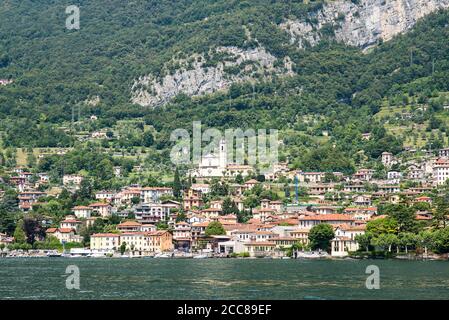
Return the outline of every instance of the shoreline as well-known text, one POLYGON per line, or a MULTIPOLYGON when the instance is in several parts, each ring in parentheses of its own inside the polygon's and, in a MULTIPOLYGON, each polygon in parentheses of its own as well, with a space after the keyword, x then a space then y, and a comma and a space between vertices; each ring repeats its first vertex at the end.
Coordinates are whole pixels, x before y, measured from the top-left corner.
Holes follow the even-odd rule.
MULTIPOLYGON (((361 260, 359 261, 368 260, 392 260, 415 261, 449 261, 447 257, 436 256, 422 257, 379 257, 351 257, 302 257, 298 258, 274 257, 203 257, 199 260, 205 259, 224 260, 282 260, 305 261, 334 261, 361 260)), ((55 257, 44 255, 9 255, 5 256, 0 256, 0 260, 5 259, 25 259, 29 258, 38 259, 48 259, 52 260, 69 259, 115 259, 137 259, 141 260, 154 259, 191 260, 198 260, 192 256, 188 257, 179 256, 169 257, 141 256, 59 256, 55 257)))

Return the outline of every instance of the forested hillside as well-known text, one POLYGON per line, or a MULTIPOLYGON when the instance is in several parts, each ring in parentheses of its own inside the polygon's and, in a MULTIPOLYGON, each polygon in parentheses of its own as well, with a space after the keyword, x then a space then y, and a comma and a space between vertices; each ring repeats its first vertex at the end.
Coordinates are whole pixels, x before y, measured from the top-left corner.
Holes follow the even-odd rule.
MULTIPOLYGON (((382 151, 400 152, 404 145, 447 145, 446 121, 449 117, 443 106, 449 104, 449 11, 440 10, 422 19, 411 30, 364 51, 337 41, 334 36, 337 25, 329 24, 319 30, 321 42, 301 48, 291 41, 289 33, 278 26, 287 20, 298 19, 314 23, 312 14, 324 6, 322 1, 291 1, 175 0, 144 1, 133 0, 59 1, 4 0, 0 5, 0 79, 13 80, 10 84, 0 86, 0 126, 3 148, 72 146, 79 143, 73 131, 67 130, 73 117, 87 118, 95 114, 99 119, 95 129, 112 129, 118 120, 142 118, 147 126, 152 126, 155 140, 150 144, 157 152, 167 153, 170 147, 169 134, 175 128, 191 128, 192 120, 200 120, 206 127, 279 128, 285 145, 280 155, 294 166, 312 170, 338 170, 351 173, 357 164, 378 158, 382 151), (165 76, 176 74, 180 61, 187 61, 199 54, 206 58, 203 68, 214 68, 227 58, 217 54, 216 48, 232 48, 251 50, 263 48, 274 62, 270 68, 241 78, 226 89, 193 97, 180 93, 164 105, 146 106, 132 103, 133 86, 139 78, 150 74, 159 81, 165 76), (81 11, 81 30, 65 30, 65 7, 78 4, 81 11), (418 122, 424 132, 414 141, 407 132, 418 122), (421 106, 425 106, 420 113, 404 120, 399 116, 405 109, 414 112, 421 106), (283 70, 286 57, 291 63, 291 73, 283 70), (371 140, 362 140, 362 133, 372 133, 371 140)), ((248 60, 241 67, 264 62, 248 60)), ((228 68, 227 73, 235 75, 242 71, 228 68)), ((141 139, 131 146, 141 146, 141 139)))

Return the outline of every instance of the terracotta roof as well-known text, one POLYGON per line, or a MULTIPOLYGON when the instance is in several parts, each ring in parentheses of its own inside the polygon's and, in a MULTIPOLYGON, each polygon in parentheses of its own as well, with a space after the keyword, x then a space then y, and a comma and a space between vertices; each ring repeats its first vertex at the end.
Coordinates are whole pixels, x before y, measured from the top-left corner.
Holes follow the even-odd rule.
POLYGON ((245 184, 256 184, 260 182, 254 179, 251 179, 247 181, 246 180, 245 184))
POLYGON ((74 219, 67 219, 67 218, 64 220, 60 222, 63 223, 78 223, 76 224, 82 223, 81 221, 74 219))
POLYGON ((193 223, 192 226, 195 227, 206 227, 208 226, 210 222, 199 222, 197 223, 193 223))
POLYGON ((364 231, 366 229, 366 225, 365 224, 361 225, 353 226, 345 224, 346 225, 342 225, 338 227, 341 229, 347 231, 364 231))
POLYGON ((121 233, 120 236, 139 236, 147 234, 144 232, 124 232, 126 233, 121 233))
POLYGON ((387 215, 375 215, 377 216, 372 216, 371 219, 372 220, 387 218, 389 216, 387 215))
POLYGON ((415 216, 415 219, 418 220, 432 220, 432 218, 428 216, 423 215, 419 215, 419 214, 415 216))
POLYGON ((94 234, 90 237, 119 237, 120 235, 121 234, 105 233, 97 233, 99 234, 94 234))
POLYGON ((140 190, 145 191, 158 191, 156 190, 163 191, 168 191, 173 189, 166 187, 145 187, 140 190))
POLYGON ((298 241, 298 239, 293 237, 274 237, 276 238, 272 238, 268 241, 283 241, 281 240, 288 241, 298 241))
POLYGON ((94 203, 89 205, 89 207, 101 207, 110 206, 110 205, 106 203, 101 203, 101 202, 99 203, 94 203))
POLYGON ((221 212, 222 210, 223 209, 212 208, 209 208, 201 210, 201 212, 221 212))
POLYGON ((126 221, 124 222, 119 224, 117 227, 121 227, 134 226, 141 226, 142 224, 135 221, 126 221))
POLYGON ((264 241, 250 241, 252 242, 247 242, 243 244, 246 246, 258 246, 256 245, 263 246, 275 246, 276 244, 272 242, 264 241))
POLYGON ((270 231, 256 231, 255 234, 260 235, 274 235, 276 234, 270 231))
POLYGON ((69 233, 73 232, 73 229, 71 228, 58 228, 58 231, 61 233, 69 233))
POLYGON ((291 231, 290 230, 290 234, 301 233, 308 233, 311 231, 308 229, 295 229, 291 231))
POLYGON ((299 220, 305 220, 324 221, 351 221, 355 219, 352 216, 343 214, 320 214, 322 215, 318 215, 306 217, 299 217, 299 220))
POLYGON ((71 209, 73 210, 90 210, 93 209, 87 206, 76 206, 71 209))

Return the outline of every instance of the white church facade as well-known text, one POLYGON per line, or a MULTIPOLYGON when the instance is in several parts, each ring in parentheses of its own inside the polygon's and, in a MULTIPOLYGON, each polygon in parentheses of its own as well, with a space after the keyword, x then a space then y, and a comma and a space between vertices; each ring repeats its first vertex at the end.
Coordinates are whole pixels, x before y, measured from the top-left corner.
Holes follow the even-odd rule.
POLYGON ((238 175, 239 173, 243 176, 248 176, 253 170, 252 166, 238 164, 228 163, 227 154, 228 151, 226 141, 224 139, 220 141, 218 149, 218 154, 210 153, 203 155, 199 164, 198 168, 191 170, 191 176, 193 177, 204 178, 221 177, 225 176, 230 177, 238 175))

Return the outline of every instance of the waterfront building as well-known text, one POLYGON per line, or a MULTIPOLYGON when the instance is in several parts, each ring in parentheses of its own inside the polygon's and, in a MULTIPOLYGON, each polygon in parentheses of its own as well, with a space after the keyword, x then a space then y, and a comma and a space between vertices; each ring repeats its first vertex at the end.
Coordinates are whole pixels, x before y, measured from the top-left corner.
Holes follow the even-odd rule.
POLYGON ((117 226, 117 230, 121 232, 138 232, 142 231, 142 224, 138 222, 134 221, 126 221, 124 222, 123 222, 118 225, 117 226))
POLYGON ((47 236, 53 236, 57 238, 61 243, 64 242, 76 242, 81 243, 82 241, 82 237, 75 234, 75 230, 71 228, 48 228, 46 232, 47 236))
POLYGON ((101 233, 97 234, 93 234, 91 237, 90 242, 90 250, 109 251, 114 251, 119 249, 120 245, 120 236, 119 234, 107 233, 101 233))
POLYGON ((80 227, 82 223, 81 221, 77 220, 75 216, 69 215, 70 216, 66 216, 66 218, 62 221, 60 223, 60 228, 63 229, 72 229, 76 232, 78 232, 80 227))
POLYGON ((326 215, 303 216, 298 218, 300 228, 306 228, 310 229, 314 226, 321 223, 325 223, 333 225, 348 224, 353 224, 354 220, 355 220, 352 216, 343 214, 324 214, 326 215))

